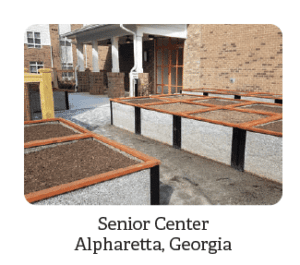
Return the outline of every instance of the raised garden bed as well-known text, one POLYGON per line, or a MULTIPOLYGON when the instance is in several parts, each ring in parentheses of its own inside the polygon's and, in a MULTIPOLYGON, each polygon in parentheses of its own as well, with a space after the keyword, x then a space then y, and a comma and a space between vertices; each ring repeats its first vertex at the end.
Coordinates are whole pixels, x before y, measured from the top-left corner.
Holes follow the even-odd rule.
POLYGON ((259 111, 268 112, 278 113, 282 113, 282 106, 269 105, 263 104, 250 104, 252 105, 248 105, 239 107, 239 109, 250 109, 259 111))
MULTIPOLYGON (((43 204, 110 204, 114 205, 129 204, 159 204, 159 161, 146 155, 117 143, 106 138, 90 132, 80 134, 80 138, 75 134, 70 136, 50 138, 46 141, 31 141, 25 144, 24 157, 25 172, 24 177, 24 187, 25 197, 30 203, 43 204)), ((46 120, 45 123, 50 122, 46 120)))
POLYGON ((223 106, 235 104, 239 104, 240 103, 239 101, 229 100, 213 98, 211 99, 207 99, 195 100, 191 102, 198 103, 208 104, 212 105, 223 106))
POLYGON ((282 97, 275 97, 271 94, 262 94, 264 95, 258 94, 256 94, 252 93, 254 94, 249 94, 241 96, 241 99, 246 100, 261 102, 272 103, 278 103, 282 104, 282 97))
POLYGON ((61 141, 59 140, 71 136, 76 136, 80 138, 82 134, 90 133, 90 131, 67 120, 60 118, 53 118, 44 120, 26 121, 24 123, 24 137, 25 149, 28 143, 32 142, 42 142, 46 143, 50 138, 52 142, 56 139, 56 141, 61 141))
POLYGON ((200 110, 207 109, 207 107, 206 106, 198 105, 194 104, 177 102, 178 103, 172 103, 157 105, 151 105, 151 108, 159 110, 165 110, 165 111, 178 113, 183 112, 187 112, 200 110))
POLYGON ((140 98, 136 99, 126 100, 127 103, 139 104, 143 104, 152 103, 164 102, 165 101, 161 99, 149 98, 140 98))
POLYGON ((57 122, 50 122, 48 123, 39 123, 37 124, 25 125, 24 130, 24 142, 28 142, 36 140, 43 140, 56 137, 71 136, 69 135, 79 134, 80 132, 72 128, 68 127, 67 127, 61 123, 57 122))
POLYGON ((181 100, 192 99, 199 98, 196 96, 188 95, 180 94, 180 95, 164 96, 161 98, 172 99, 181 100))
POLYGON ((125 101, 121 99, 115 99, 111 100, 112 122, 113 125, 167 144, 172 145, 176 148, 185 150, 228 165, 238 170, 243 170, 280 182, 282 181, 282 132, 274 127, 277 122, 282 119, 282 114, 277 112, 265 111, 270 108, 280 108, 281 104, 266 103, 268 109, 255 109, 245 107, 250 105, 259 105, 259 102, 252 102, 237 99, 231 100, 226 100, 214 97, 201 100, 197 100, 198 104, 192 99, 179 100, 175 102, 167 102, 156 104, 127 105, 125 101), (204 106, 205 100, 214 104, 204 106), (216 105, 220 102, 223 105, 216 105))
POLYGON ((219 121, 230 123, 234 123, 236 124, 248 122, 268 117, 265 115, 257 114, 253 113, 243 112, 232 110, 228 110, 220 109, 222 110, 209 111, 200 113, 192 114, 190 115, 197 117, 206 119, 210 120, 219 121))
POLYGON ((121 168, 138 164, 141 160, 135 160, 116 151, 106 146, 100 142, 89 139, 57 145, 55 148, 45 148, 39 151, 35 150, 27 151, 24 157, 25 171, 25 194, 42 190, 48 188, 78 180, 98 174, 104 173, 121 168))
POLYGON ((187 94, 200 95, 215 97, 216 97, 247 100, 260 102, 275 103, 282 104, 282 94, 275 94, 269 93, 255 92, 239 91, 220 89, 206 89, 203 88, 199 89, 184 89, 183 93, 187 94))
POLYGON ((267 123, 266 123, 262 125, 255 126, 255 128, 271 131, 275 132, 279 132, 282 133, 282 120, 277 120, 279 121, 275 121, 267 123))

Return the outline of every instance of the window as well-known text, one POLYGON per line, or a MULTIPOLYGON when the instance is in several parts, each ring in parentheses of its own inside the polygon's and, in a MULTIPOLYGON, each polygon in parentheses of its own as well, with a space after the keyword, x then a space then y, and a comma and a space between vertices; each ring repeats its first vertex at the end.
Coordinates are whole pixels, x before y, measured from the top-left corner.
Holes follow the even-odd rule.
POLYGON ((71 41, 66 39, 61 39, 60 42, 60 46, 71 46, 71 41))
POLYGON ((27 46, 30 48, 41 48, 41 43, 40 32, 36 32, 30 31, 31 32, 27 32, 27 43, 28 41, 27 46))
MULTIPOLYGON (((62 63, 62 70, 73 70, 73 64, 71 63, 62 63)), ((73 79, 73 72, 66 72, 64 73, 63 71, 62 76, 62 78, 65 79, 73 79)))
POLYGON ((34 73, 38 74, 38 69, 43 68, 43 62, 30 62, 30 73, 34 73))

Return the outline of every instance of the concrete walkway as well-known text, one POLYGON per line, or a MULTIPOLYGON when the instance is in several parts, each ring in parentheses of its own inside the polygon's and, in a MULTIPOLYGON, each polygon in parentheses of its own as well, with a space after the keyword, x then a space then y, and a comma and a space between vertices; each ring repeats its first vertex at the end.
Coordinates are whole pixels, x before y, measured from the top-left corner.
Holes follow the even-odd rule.
POLYGON ((107 96, 105 95, 91 95, 90 93, 86 92, 82 92, 78 93, 70 93, 68 94, 69 102, 69 107, 71 110, 78 109, 93 108, 101 106, 109 103, 109 100, 107 96))
MULTIPOLYGON (((101 104, 94 108, 77 109, 76 103, 73 110, 55 112, 55 116, 64 118, 74 122, 94 132, 133 148, 161 160, 160 173, 160 203, 164 205, 256 205, 260 204, 271 205, 276 203, 280 200, 282 193, 282 185, 258 177, 248 173, 237 171, 228 166, 192 154, 155 141, 129 132, 110 125, 110 104, 101 104)), ((84 106, 88 106, 88 102, 85 102, 84 106)), ((107 98, 102 101, 108 100, 107 98)))

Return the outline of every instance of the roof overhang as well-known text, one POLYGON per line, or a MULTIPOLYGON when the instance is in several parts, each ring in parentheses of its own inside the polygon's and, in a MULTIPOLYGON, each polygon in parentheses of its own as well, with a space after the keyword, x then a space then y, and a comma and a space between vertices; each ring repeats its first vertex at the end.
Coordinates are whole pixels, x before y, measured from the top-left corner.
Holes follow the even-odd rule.
MULTIPOLYGON (((79 42, 84 43, 90 43, 93 41, 101 41, 109 39, 115 37, 120 37, 128 35, 132 35, 127 31, 121 28, 120 24, 92 24, 76 30, 71 32, 66 33, 61 35, 62 37, 66 37, 69 39, 75 39, 79 42)), ((146 34, 149 34, 157 36, 170 37, 186 39, 187 35, 187 24, 123 24, 124 27, 142 36, 146 34)))

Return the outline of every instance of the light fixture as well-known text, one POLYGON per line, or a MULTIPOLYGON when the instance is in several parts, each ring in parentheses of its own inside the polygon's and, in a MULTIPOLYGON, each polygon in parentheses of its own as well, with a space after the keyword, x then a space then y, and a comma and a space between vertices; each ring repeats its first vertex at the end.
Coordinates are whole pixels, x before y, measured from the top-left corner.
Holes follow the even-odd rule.
POLYGON ((144 62, 148 62, 148 51, 146 51, 148 50, 144 51, 144 62))
POLYGON ((108 38, 107 45, 111 45, 111 40, 109 39, 108 38))
POLYGON ((151 40, 155 39, 154 38, 154 35, 148 35, 148 39, 151 40))
POLYGON ((128 44, 131 43, 131 40, 128 35, 125 42, 128 44))

